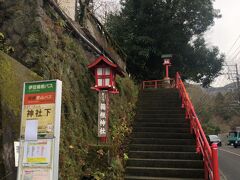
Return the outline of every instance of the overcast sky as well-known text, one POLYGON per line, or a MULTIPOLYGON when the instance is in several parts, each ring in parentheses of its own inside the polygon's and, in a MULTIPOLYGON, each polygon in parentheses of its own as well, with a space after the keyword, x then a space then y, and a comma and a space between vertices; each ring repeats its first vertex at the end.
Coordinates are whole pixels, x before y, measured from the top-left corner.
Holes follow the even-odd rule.
POLYGON ((214 6, 216 9, 220 9, 222 16, 222 18, 218 19, 215 20, 215 25, 211 28, 207 34, 206 38, 209 43, 210 41, 210 44, 216 45, 220 48, 221 52, 226 53, 226 55, 230 55, 233 54, 235 49, 239 46, 240 42, 236 43, 235 47, 231 50, 233 51, 229 53, 229 51, 231 47, 237 38, 240 34, 240 0, 215 0, 214 6))
MULTIPOLYGON (((215 24, 206 34, 206 39, 209 44, 209 45, 213 45, 218 46, 221 52, 227 55, 226 59, 228 64, 235 64, 237 63, 239 68, 240 62, 240 8, 240 0, 215 0, 215 1, 214 5, 215 9, 220 9, 222 16, 222 18, 218 19, 215 20, 215 24), (236 40, 238 40, 237 41, 233 47, 233 45, 236 40)), ((227 80, 226 76, 224 77, 219 77, 213 85, 214 86, 222 86, 226 84, 232 82, 229 80, 227 80)))

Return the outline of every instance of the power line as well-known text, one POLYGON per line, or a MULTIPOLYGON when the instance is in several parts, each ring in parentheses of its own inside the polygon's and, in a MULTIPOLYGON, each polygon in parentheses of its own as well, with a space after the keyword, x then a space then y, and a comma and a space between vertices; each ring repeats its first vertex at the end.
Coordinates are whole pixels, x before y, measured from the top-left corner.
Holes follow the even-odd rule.
POLYGON ((229 60, 226 61, 228 61, 232 63, 232 62, 236 62, 236 59, 240 53, 240 44, 234 51, 233 53, 232 51, 239 40, 240 38, 240 33, 237 38, 234 42, 231 47, 228 51, 227 53, 227 57, 229 57, 229 60))
POLYGON ((240 33, 237 38, 228 51, 227 54, 229 54, 237 42, 240 38, 240 33))
MULTIPOLYGON (((237 65, 230 65, 225 62, 224 64, 225 68, 222 73, 221 79, 218 79, 216 85, 222 85, 223 80, 224 80, 226 75, 227 75, 229 80, 231 80, 234 84, 235 82, 236 87, 235 88, 237 89, 237 93, 238 97, 235 97, 235 94, 231 93, 232 100, 233 99, 238 99, 237 101, 239 104, 240 98, 240 87, 239 82, 237 65), (233 68, 235 69, 230 69, 233 68)), ((198 99, 200 100, 196 102, 196 109, 199 109, 207 104, 209 101, 206 100, 210 97, 209 96, 210 89, 208 88, 209 89, 205 89, 205 92, 203 96, 198 99)), ((202 112, 202 108, 201 109, 201 110, 198 112, 202 112)))
POLYGON ((230 62, 234 61, 240 53, 240 52, 239 48, 240 50, 240 44, 239 46, 235 51, 232 58, 230 58, 230 62), (237 51, 238 49, 239 51, 237 51))
MULTIPOLYGON (((224 66, 227 67, 222 70, 222 76, 216 80, 218 81, 214 83, 218 86, 218 85, 222 86, 225 78, 226 80, 226 74, 228 77, 227 79, 233 81, 231 82, 235 82, 235 79, 237 80, 237 76, 236 78, 234 78, 234 73, 231 72, 230 67, 232 65, 228 65, 227 62, 224 62, 224 66)), ((240 38, 240 33, 237 38, 234 42, 230 48, 227 53, 229 57, 231 64, 233 60, 234 62, 235 60, 240 53, 240 45, 237 47, 233 53, 231 53, 235 46, 239 40, 240 38), (232 58, 230 57, 231 55, 232 57, 232 58)), ((198 99, 200 100, 196 102, 196 108, 200 109, 199 108, 204 106, 208 103, 207 98, 208 100, 209 96, 210 89, 208 88, 207 90, 206 88, 203 96, 198 99)), ((236 88, 240 91, 238 85, 236 88)), ((232 99, 236 99, 236 97, 235 97, 232 99)), ((240 99, 240 95, 239 96, 239 101, 240 99)), ((240 92, 238 93, 240 94, 240 92)), ((235 75, 236 77, 236 74, 235 75)), ((239 82, 239 79, 238 80, 239 82)), ((239 83, 238 84, 239 86, 239 83)))

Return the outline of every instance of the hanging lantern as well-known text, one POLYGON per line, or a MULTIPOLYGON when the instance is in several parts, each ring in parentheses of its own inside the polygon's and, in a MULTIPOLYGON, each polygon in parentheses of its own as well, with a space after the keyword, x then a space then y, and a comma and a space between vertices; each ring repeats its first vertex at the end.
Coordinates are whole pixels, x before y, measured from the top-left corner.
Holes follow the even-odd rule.
POLYGON ((98 91, 103 90, 108 90, 110 94, 111 93, 116 94, 114 93, 119 93, 117 89, 116 88, 116 83, 115 79, 117 74, 121 74, 118 69, 118 66, 108 59, 102 55, 101 56, 97 58, 94 62, 88 65, 88 68, 91 70, 95 77, 95 83, 94 87, 91 88, 98 91))

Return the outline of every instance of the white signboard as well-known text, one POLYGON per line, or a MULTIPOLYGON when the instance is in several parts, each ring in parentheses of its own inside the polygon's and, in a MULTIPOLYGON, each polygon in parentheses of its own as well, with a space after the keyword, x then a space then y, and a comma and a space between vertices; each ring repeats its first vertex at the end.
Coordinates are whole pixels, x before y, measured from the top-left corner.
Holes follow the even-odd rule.
POLYGON ((98 137, 107 137, 108 127, 108 119, 109 103, 109 96, 108 91, 102 90, 103 91, 99 91, 99 102, 98 119, 98 137))
POLYGON ((51 157, 51 153, 52 149, 51 144, 52 146, 52 140, 50 139, 42 139, 44 140, 30 141, 25 141, 24 144, 23 166, 36 165, 50 165, 51 157))
POLYGON ((26 141, 31 140, 35 140, 35 141, 37 140, 38 130, 38 120, 26 120, 25 131, 25 139, 26 141))
POLYGON ((18 173, 17 180, 58 180, 58 167, 59 153, 60 131, 61 104, 62 92, 62 82, 58 80, 50 80, 48 81, 44 81, 32 82, 24 83, 23 97, 22 110, 21 125, 20 136, 20 147, 19 162, 18 173))
POLYGON ((23 178, 21 179, 26 180, 49 180, 51 177, 51 173, 50 169, 44 168, 46 169, 40 168, 24 168, 22 174, 23 178))

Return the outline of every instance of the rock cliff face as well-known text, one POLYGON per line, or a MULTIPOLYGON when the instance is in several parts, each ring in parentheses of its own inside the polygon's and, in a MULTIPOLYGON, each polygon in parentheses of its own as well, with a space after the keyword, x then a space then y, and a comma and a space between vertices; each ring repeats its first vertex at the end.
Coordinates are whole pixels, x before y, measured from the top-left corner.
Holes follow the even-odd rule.
POLYGON ((100 171, 106 176, 117 177, 119 173, 117 163, 119 158, 121 163, 121 157, 124 151, 119 149, 124 140, 124 136, 130 131, 129 125, 133 115, 133 110, 137 95, 137 89, 133 82, 128 78, 117 78, 118 88, 121 94, 112 96, 111 97, 110 126, 111 130, 110 134, 112 138, 106 150, 111 149, 111 157, 106 165, 112 167, 108 169, 104 167, 91 166, 91 162, 88 161, 90 152, 92 152, 92 159, 98 159, 100 147, 95 145, 97 141, 97 93, 89 89, 94 83, 93 78, 87 68, 88 61, 95 58, 96 54, 82 41, 75 37, 65 21, 59 15, 47 1, 37 0, 33 1, 25 0, 2 0, 0 3, 0 31, 5 34, 9 44, 13 46, 15 50, 13 56, 18 62, 8 58, 5 54, 1 53, 0 60, 0 85, 4 87, 1 91, 1 116, 0 133, 3 146, 1 145, 2 160, 0 160, 0 178, 9 174, 8 179, 15 179, 16 171, 14 167, 13 148, 13 140, 17 140, 19 136, 20 113, 22 90, 22 85, 24 81, 40 79, 59 79, 63 81, 63 94, 61 134, 60 153, 60 179, 78 179, 87 173, 93 174, 100 171), (20 62, 24 67, 17 63, 20 62), (13 64, 9 64, 12 60, 13 64))
POLYGON ((0 126, 1 151, 2 157, 0 161, 0 168, 1 175, 5 174, 4 171, 5 171, 7 176, 9 173, 8 179, 13 179, 16 175, 16 171, 14 162, 14 158, 13 141, 18 139, 19 135, 20 124, 21 102, 21 98, 22 94, 21 90, 23 86, 23 82, 25 81, 40 80, 41 78, 35 73, 34 73, 27 68, 22 65, 2 52, 0 50, 0 82, 1 86, 0 93, 0 126))

